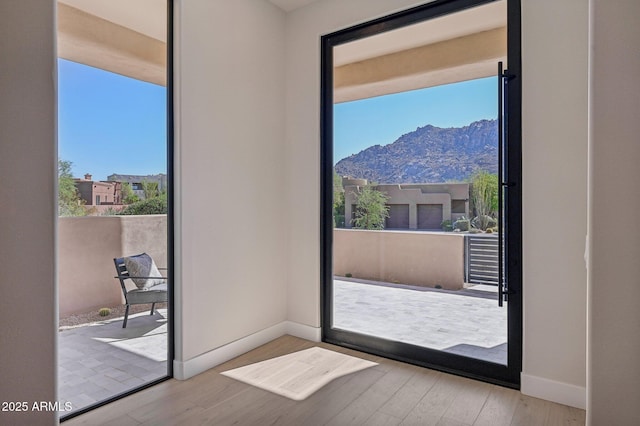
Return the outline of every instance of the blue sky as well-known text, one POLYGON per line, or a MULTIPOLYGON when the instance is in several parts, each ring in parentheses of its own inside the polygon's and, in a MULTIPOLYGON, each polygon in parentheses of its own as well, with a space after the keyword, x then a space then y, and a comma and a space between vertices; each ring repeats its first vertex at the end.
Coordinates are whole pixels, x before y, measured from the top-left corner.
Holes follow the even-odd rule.
MULTIPOLYGON (((109 174, 149 174, 166 173, 166 88, 65 60, 58 59, 59 96, 59 158, 73 163, 72 169, 75 177, 81 177, 86 173, 92 174, 94 180, 105 180, 109 174)), ((383 145, 394 142, 401 135, 428 124, 441 127, 460 127, 477 120, 497 118, 497 82, 495 76, 470 81, 338 104, 334 105, 334 164, 341 159, 377 144, 383 145)))
POLYGON ((355 101, 336 104, 334 108, 334 164, 340 160, 376 144, 385 145, 393 142, 402 135, 429 124, 439 127, 461 127, 481 119, 497 119, 497 77, 489 77, 480 79, 355 101))
POLYGON ((94 180, 105 180, 111 173, 126 174, 149 174, 166 173, 166 87, 144 82, 65 60, 58 59, 58 126, 58 150, 60 159, 71 161, 74 177, 82 177, 86 173, 92 174, 94 180))

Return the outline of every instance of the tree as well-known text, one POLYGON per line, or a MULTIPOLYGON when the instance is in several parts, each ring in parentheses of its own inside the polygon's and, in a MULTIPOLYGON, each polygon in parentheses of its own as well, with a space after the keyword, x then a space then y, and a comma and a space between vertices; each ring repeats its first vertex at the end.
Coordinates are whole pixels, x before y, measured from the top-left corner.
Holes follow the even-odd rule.
POLYGON ((159 196, 160 194, 158 187, 158 183, 156 182, 151 182, 144 180, 141 183, 141 184, 145 199, 150 199, 159 196))
POLYGON ((139 215, 162 214, 167 214, 167 197, 166 194, 157 196, 130 204, 118 213, 120 215, 139 215))
POLYGON ((384 229, 385 219, 389 217, 389 208, 386 204, 389 198, 386 194, 378 190, 372 185, 367 185, 362 187, 359 193, 355 194, 356 198, 355 217, 352 221, 353 226, 360 229, 384 229))
POLYGON ((121 189, 122 199, 123 204, 132 204, 136 202, 140 201, 140 198, 134 193, 130 183, 126 182, 125 181, 122 185, 121 189))
POLYGON ((81 200, 72 175, 72 162, 63 160, 58 160, 58 216, 83 216, 87 215, 87 212, 83 206, 85 200, 81 200))
POLYGON ((492 220, 492 216, 495 216, 498 210, 498 176, 483 170, 480 170, 473 175, 471 179, 471 196, 476 214, 475 222, 480 229, 484 231, 492 220))

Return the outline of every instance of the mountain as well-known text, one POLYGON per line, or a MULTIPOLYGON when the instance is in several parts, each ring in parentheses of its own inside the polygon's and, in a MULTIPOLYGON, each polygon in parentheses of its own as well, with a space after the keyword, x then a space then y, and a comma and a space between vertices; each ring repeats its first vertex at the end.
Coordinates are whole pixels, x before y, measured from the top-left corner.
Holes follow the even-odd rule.
POLYGON ((336 164, 335 169, 338 175, 364 179, 381 184, 388 183, 434 183, 467 180, 478 168, 497 174, 498 138, 497 120, 481 120, 459 128, 441 128, 430 125, 418 128, 414 131, 401 136, 394 142, 384 146, 376 145, 341 160, 336 164))

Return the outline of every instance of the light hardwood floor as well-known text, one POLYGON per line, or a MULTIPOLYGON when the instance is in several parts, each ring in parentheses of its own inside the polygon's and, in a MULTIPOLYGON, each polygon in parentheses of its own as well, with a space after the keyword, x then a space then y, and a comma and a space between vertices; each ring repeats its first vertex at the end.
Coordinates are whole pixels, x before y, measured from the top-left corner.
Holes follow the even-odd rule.
POLYGON ((315 343, 289 336, 285 336, 186 381, 171 380, 64 422, 64 426, 97 425, 243 425, 364 425, 368 426, 387 425, 490 425, 584 425, 585 411, 522 395, 517 391, 386 359, 323 343, 315 343), (377 362, 377 366, 337 379, 303 401, 294 401, 222 376, 219 372, 308 348, 318 346, 377 362))

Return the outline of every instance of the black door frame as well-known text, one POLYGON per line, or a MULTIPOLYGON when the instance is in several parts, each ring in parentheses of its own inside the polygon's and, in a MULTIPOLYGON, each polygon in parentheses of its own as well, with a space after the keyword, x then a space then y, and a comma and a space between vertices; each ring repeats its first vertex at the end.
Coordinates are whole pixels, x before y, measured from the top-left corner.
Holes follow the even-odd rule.
POLYGON ((437 0, 430 3, 332 33, 321 37, 321 230, 321 309, 322 341, 442 371, 514 388, 519 389, 522 364, 522 259, 521 132, 521 17, 520 0, 507 0, 508 68, 510 78, 505 100, 509 109, 505 119, 506 131, 506 175, 509 179, 505 199, 505 247, 506 280, 509 286, 508 297, 508 365, 503 365, 426 348, 332 328, 333 275, 332 260, 333 228, 332 212, 333 200, 333 47, 341 44, 495 1, 491 0, 437 0))
MULTIPOLYGON (((166 23, 167 33, 166 50, 167 54, 166 71, 166 124, 167 134, 166 138, 167 150, 167 264, 166 275, 169 283, 175 283, 174 264, 175 260, 174 253, 175 230, 174 219, 175 210, 174 201, 175 184, 174 173, 174 94, 173 71, 174 57, 173 53, 174 43, 173 29, 174 25, 174 0, 166 0, 167 12, 166 23)), ((63 422, 158 384, 173 378, 173 363, 175 350, 174 305, 174 285, 168 285, 167 318, 167 371, 166 375, 100 401, 96 403, 60 416, 59 421, 63 422)))

